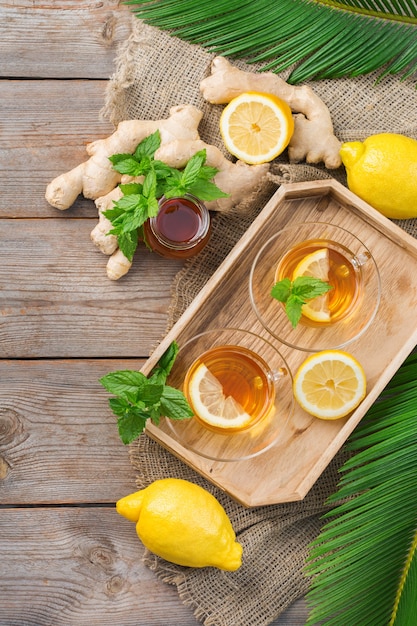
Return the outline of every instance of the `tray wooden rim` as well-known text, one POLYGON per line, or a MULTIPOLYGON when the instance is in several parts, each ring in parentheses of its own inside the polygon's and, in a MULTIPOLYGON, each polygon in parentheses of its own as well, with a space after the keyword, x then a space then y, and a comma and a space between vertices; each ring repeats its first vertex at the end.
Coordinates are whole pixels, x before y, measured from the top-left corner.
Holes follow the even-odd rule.
MULTIPOLYGON (((259 230, 270 218, 270 211, 284 200, 315 196, 329 195, 361 216, 366 215, 367 222, 383 236, 390 239, 417 259, 417 240, 367 204, 333 178, 320 181, 291 183, 281 185, 228 255, 209 279, 204 287, 157 347, 142 369, 143 373, 148 374, 172 341, 176 339, 180 333, 186 331, 188 323, 193 320, 212 293, 240 257, 241 252, 259 230)), ((256 497, 240 494, 223 479, 220 464, 203 458, 185 449, 173 439, 152 423, 148 423, 145 431, 148 435, 183 461, 245 506, 253 506, 299 500, 303 499, 312 485, 309 476, 300 481, 298 488, 284 499, 277 500, 272 497, 259 502, 256 497)), ((339 449, 370 407, 375 401, 389 380, 415 346, 417 342, 417 326, 391 361, 389 372, 383 372, 374 386, 346 423, 339 431, 334 440, 334 447, 339 449)), ((319 477, 335 454, 320 458, 311 472, 319 477)), ((263 454, 253 460, 253 462, 262 460, 263 454)))

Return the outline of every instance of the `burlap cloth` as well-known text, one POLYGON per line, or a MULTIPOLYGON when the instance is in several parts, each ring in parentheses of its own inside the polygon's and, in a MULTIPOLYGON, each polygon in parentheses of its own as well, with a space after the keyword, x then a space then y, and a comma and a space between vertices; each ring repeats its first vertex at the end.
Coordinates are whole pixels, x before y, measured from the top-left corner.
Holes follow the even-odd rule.
MULTIPOLYGON (((308 581, 303 573, 309 543, 318 534, 327 496, 336 490, 339 468, 346 456, 344 449, 337 456, 302 502, 246 509, 143 434, 130 448, 130 459, 137 473, 137 487, 141 488, 160 478, 167 477, 184 478, 202 485, 217 497, 227 511, 244 551, 243 566, 236 572, 228 573, 212 568, 195 569, 173 565, 145 551, 144 562, 163 580, 177 586, 181 600, 192 608, 197 619, 207 626, 263 626, 271 623, 292 603, 308 590, 308 581)), ((102 115, 115 124, 124 119, 161 119, 168 116, 170 107, 180 104, 194 104, 204 112, 199 131, 202 139, 224 150, 218 131, 218 120, 223 107, 208 105, 199 93, 199 82, 210 73, 210 63, 214 56, 198 46, 191 45, 149 26, 132 17, 132 34, 122 47, 118 56, 115 74, 110 80, 102 115)), ((402 133, 417 139, 417 93, 414 81, 389 77, 375 85, 376 75, 352 79, 314 82, 310 84, 331 110, 336 135, 341 141, 362 140, 373 133, 386 132, 402 133)), ((205 250, 186 264, 176 277, 169 316, 169 327, 176 321, 281 183, 311 180, 333 177, 346 185, 344 168, 328 172, 324 167, 288 163, 284 155, 273 164, 268 178, 254 196, 230 214, 215 216, 211 241, 205 250)), ((417 235, 417 219, 397 223, 412 235, 417 235)), ((237 66, 254 71, 261 68, 235 61, 237 66)))

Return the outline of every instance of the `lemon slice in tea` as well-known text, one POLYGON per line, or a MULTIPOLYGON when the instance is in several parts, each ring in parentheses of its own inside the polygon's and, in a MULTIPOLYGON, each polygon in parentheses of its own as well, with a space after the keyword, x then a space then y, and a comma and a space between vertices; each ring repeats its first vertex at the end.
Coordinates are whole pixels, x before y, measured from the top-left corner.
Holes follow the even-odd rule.
MULTIPOLYGON (((301 276, 310 276, 328 282, 329 270, 329 252, 327 248, 321 248, 307 255, 295 268, 293 274, 293 280, 301 276)), ((312 299, 302 306, 302 314, 307 318, 313 321, 322 323, 329 322, 331 318, 330 310, 328 305, 329 299, 328 292, 320 296, 312 299)))
POLYGON ((225 396, 223 392, 223 388, 218 380, 208 369, 203 363, 197 367, 190 380, 188 386, 188 392, 191 405, 197 417, 208 426, 225 429, 240 429, 245 427, 251 422, 252 418, 232 396, 225 396))
POLYGON ((366 395, 366 379, 364 371, 360 363, 351 354, 337 350, 328 350, 316 353, 306 359, 299 368, 294 378, 293 388, 296 400, 305 411, 319 418, 329 420, 338 419, 345 416, 355 409, 366 395))

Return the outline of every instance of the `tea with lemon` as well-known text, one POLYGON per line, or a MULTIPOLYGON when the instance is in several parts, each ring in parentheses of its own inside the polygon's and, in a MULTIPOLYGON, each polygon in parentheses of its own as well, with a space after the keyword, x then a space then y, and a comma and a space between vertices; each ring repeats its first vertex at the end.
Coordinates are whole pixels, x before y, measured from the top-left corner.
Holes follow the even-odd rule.
POLYGON ((195 360, 187 372, 184 383, 184 393, 194 412, 197 420, 207 428, 216 432, 237 432, 249 428, 263 418, 274 404, 275 394, 274 384, 269 374, 268 366, 259 355, 245 347, 233 345, 221 345, 205 352, 195 360))
POLYGON ((320 275, 320 269, 315 270, 312 264, 312 272, 308 271, 302 275, 314 275, 330 284, 333 288, 323 296, 319 296, 326 308, 328 316, 323 316, 322 320, 312 312, 307 316, 304 312, 300 321, 307 325, 318 326, 337 322, 345 318, 352 312, 359 301, 363 292, 361 271, 360 266, 355 266, 353 254, 341 244, 330 240, 318 240, 305 241, 291 248, 282 258, 277 268, 276 275, 277 281, 287 278, 293 280, 299 273, 297 268, 308 266, 308 258, 313 258, 319 256, 318 251, 326 251, 325 260, 325 275, 320 275))

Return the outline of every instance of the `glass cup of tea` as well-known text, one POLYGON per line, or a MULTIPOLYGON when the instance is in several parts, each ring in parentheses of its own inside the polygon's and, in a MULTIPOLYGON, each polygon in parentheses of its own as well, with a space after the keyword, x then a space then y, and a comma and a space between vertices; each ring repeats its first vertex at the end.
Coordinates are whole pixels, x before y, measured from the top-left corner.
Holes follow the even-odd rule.
POLYGON ((381 287, 379 271, 370 250, 359 238, 345 229, 328 223, 306 222, 291 225, 281 230, 268 239, 259 251, 252 265, 249 280, 249 290, 252 307, 263 327, 274 337, 287 346, 309 352, 341 348, 359 338, 369 327, 377 314, 381 297, 381 287), (309 300, 302 307, 301 320, 293 327, 284 304, 271 295, 272 286, 284 279, 290 279, 292 286, 299 275, 318 277, 331 286, 330 290, 319 297, 309 300))
POLYGON ((284 428, 294 409, 291 372, 285 360, 271 342, 249 331, 232 328, 204 331, 181 345, 168 379, 167 384, 182 390, 194 412, 194 418, 178 421, 166 419, 175 439, 184 447, 208 459, 219 461, 235 461, 248 459, 257 456, 272 447, 282 435, 284 428))

